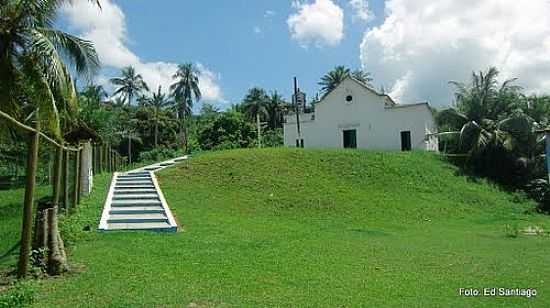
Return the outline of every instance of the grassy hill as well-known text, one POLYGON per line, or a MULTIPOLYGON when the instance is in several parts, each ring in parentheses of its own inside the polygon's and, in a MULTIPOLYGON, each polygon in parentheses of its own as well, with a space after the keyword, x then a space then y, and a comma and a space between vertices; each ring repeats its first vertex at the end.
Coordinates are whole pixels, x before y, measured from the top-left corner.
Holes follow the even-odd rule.
POLYGON ((433 154, 420 152, 402 153, 332 150, 266 149, 205 153, 159 174, 159 181, 168 202, 184 231, 176 234, 132 233, 99 233, 82 231, 82 226, 98 221, 108 182, 106 178, 98 181, 101 187, 80 213, 63 224, 70 247, 70 260, 80 265, 82 272, 62 278, 35 283, 37 306, 73 306, 87 304, 95 306, 186 306, 191 303, 206 307, 229 306, 353 307, 368 304, 372 306, 529 306, 550 307, 550 236, 515 235, 515 231, 530 226, 550 228, 550 218, 533 212, 534 204, 521 196, 507 193, 485 182, 460 176, 457 169, 433 154), (460 287, 537 287, 537 298, 465 298, 457 296, 460 287))

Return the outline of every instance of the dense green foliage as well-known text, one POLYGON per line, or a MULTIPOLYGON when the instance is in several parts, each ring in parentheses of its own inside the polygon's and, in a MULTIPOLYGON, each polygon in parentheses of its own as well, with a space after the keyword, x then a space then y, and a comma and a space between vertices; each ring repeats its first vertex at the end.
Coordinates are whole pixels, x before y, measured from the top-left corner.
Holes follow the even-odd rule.
POLYGON ((526 96, 521 92, 521 88, 513 84, 515 79, 505 81, 500 85, 497 80, 498 72, 494 67, 485 72, 473 73, 471 83, 452 82, 456 90, 455 94, 456 102, 454 107, 438 112, 437 117, 441 131, 453 131, 457 133, 445 135, 455 137, 442 142, 447 152, 469 155, 464 162, 466 170, 478 175, 485 176, 512 188, 526 189, 536 200, 542 202, 541 209, 549 211, 550 205, 546 196, 548 190, 537 184, 546 181, 547 187, 544 151, 544 136, 537 131, 546 127, 550 115, 547 97, 526 96))
POLYGON ((303 150, 275 149, 225 151, 199 154, 189 161, 160 173, 159 181, 168 202, 184 231, 176 234, 140 233, 98 233, 93 231, 98 222, 109 178, 96 178, 96 189, 91 199, 86 199, 78 214, 63 220, 62 228, 72 262, 78 266, 79 274, 33 284, 36 305, 41 307, 110 306, 185 306, 189 305, 254 307, 277 306, 353 307, 360 306, 409 306, 413 300, 415 305, 425 307, 485 307, 550 306, 546 279, 549 275, 550 250, 549 237, 525 235, 521 230, 530 226, 550 229, 549 217, 531 212, 535 205, 520 195, 504 192, 482 180, 474 181, 456 174, 460 171, 434 154, 418 152, 392 153, 349 150, 303 150), (538 298, 490 297, 466 298, 457 295, 458 288, 469 286, 533 287, 539 291, 538 298))
MULTIPOLYGON (((58 9, 69 1, 65 0, 58 1, 48 0, 41 1, 25 0, 8 0, 1 3, 0 8, 0 109, 14 116, 22 122, 29 122, 29 115, 35 113, 33 118, 41 120, 43 129, 60 139, 62 137, 61 128, 69 128, 74 124, 72 115, 77 106, 76 93, 69 68, 81 75, 88 77, 99 67, 99 61, 95 50, 90 42, 61 31, 54 27, 54 23, 58 9)), ((2 120, 0 134, 6 131, 2 120)))

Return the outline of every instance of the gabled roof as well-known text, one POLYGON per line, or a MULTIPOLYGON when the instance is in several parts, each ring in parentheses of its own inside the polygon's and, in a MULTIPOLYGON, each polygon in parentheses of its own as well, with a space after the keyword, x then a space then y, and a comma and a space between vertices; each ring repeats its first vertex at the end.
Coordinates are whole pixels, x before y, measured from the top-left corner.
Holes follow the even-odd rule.
POLYGON ((379 92, 370 86, 359 80, 350 75, 346 77, 337 85, 331 90, 323 95, 321 99, 318 103, 320 103, 331 93, 337 88, 345 81, 349 79, 353 81, 361 86, 370 92, 378 96, 382 97, 387 98, 391 106, 393 106, 397 105, 395 102, 389 95, 382 93, 379 92))

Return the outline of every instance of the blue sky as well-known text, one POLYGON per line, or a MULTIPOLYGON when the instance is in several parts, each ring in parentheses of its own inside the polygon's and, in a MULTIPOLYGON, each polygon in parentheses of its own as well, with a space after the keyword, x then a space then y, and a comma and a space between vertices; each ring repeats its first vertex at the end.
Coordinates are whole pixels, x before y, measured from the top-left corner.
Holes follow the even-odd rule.
POLYGON ((154 86, 161 84, 166 87, 176 63, 193 62, 200 67, 205 99, 223 107, 241 100, 251 86, 280 91, 288 99, 292 90, 292 77, 297 75, 301 89, 311 98, 318 90, 317 82, 321 76, 336 65, 345 65, 352 68, 364 67, 373 74, 375 87, 384 86, 397 100, 405 102, 427 101, 437 106, 448 105, 452 100, 448 80, 466 80, 472 70, 482 70, 494 64, 502 70, 502 77, 520 77, 520 84, 533 93, 544 91, 550 84, 546 78, 550 72, 550 60, 542 54, 550 54, 550 21, 541 15, 549 6, 544 0, 537 0, 521 5, 511 0, 484 0, 471 4, 448 0, 437 1, 377 0, 305 0, 301 1, 261 0, 190 0, 184 1, 102 0, 104 9, 100 12, 84 0, 63 11, 61 21, 63 27, 95 42, 105 67, 96 81, 103 84, 122 67, 132 64, 154 86))

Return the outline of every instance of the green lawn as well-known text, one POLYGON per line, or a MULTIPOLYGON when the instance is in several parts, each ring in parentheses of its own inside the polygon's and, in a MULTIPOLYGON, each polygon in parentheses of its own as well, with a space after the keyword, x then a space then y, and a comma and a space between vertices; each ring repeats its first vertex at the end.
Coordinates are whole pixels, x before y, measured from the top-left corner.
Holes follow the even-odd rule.
POLYGON ((167 200, 184 231, 176 234, 140 233, 95 233, 108 183, 107 176, 99 177, 93 198, 84 201, 80 213, 64 221, 62 228, 70 249, 70 260, 78 271, 63 278, 36 282, 35 306, 40 307, 110 306, 115 307, 153 306, 184 307, 191 303, 206 307, 247 307, 270 306, 302 307, 415 306, 423 307, 520 306, 550 307, 550 237, 521 235, 512 238, 510 230, 534 225, 550 230, 550 217, 532 213, 534 204, 518 195, 503 192, 483 181, 474 181, 457 175, 457 169, 429 153, 384 153, 361 151, 323 150, 267 149, 205 153, 159 174, 159 181, 167 200), (459 287, 528 287, 538 289, 537 298, 466 298, 457 296, 459 287), (84 231, 84 226, 91 226, 92 231, 84 231))

